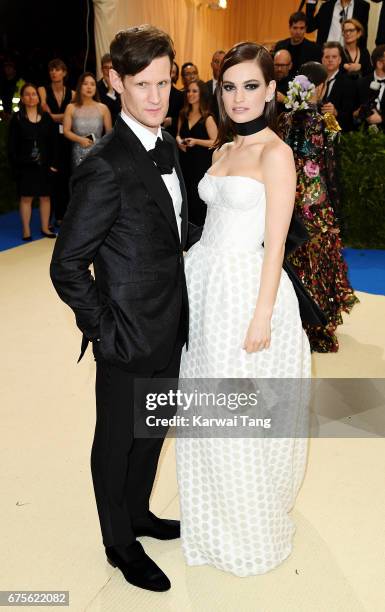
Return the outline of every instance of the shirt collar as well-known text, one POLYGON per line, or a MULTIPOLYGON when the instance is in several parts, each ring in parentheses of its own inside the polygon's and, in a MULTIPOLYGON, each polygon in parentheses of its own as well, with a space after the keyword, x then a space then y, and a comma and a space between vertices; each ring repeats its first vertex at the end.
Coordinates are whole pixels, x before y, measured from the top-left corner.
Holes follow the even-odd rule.
POLYGON ((156 141, 158 137, 163 141, 161 127, 157 128, 159 129, 156 135, 147 128, 130 117, 121 110, 121 116, 124 121, 128 126, 134 133, 147 151, 155 148, 156 141))
POLYGON ((339 72, 340 69, 337 69, 334 73, 329 76, 328 75, 327 82, 329 82, 336 77, 339 72))

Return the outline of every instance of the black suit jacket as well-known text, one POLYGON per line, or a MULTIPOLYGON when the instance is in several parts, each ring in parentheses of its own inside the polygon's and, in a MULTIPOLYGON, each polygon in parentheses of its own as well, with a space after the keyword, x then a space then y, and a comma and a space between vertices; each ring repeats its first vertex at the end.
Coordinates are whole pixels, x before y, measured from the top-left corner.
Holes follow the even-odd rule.
MULTIPOLYGON (((306 3, 307 31, 310 33, 317 30, 317 42, 321 47, 327 40, 332 20, 333 13, 336 0, 327 0, 326 2, 322 3, 317 13, 316 12, 317 4, 310 4, 306 3)), ((359 21, 364 26, 365 35, 360 38, 360 44, 365 47, 367 46, 367 39, 368 23, 370 4, 365 0, 355 0, 353 12, 353 17, 359 21)))
POLYGON ((212 114, 213 114, 215 121, 218 126, 219 122, 219 108, 216 93, 213 93, 213 79, 211 79, 205 83, 207 89, 208 95, 210 102, 210 109, 212 114))
POLYGON ((184 94, 173 85, 172 86, 170 91, 169 106, 167 116, 172 118, 172 122, 170 126, 166 129, 172 136, 176 137, 177 133, 177 129, 178 121, 179 114, 182 109, 184 105, 184 94))
POLYGON ((186 193, 180 168, 174 139, 163 130, 163 137, 174 147, 175 163, 183 197, 181 235, 180 241, 172 200, 159 172, 140 141, 119 115, 113 130, 104 137, 77 169, 72 180, 72 198, 57 239, 50 268, 52 281, 61 299, 73 309, 78 327, 84 333, 81 357, 89 340, 101 339, 93 346, 99 358, 134 372, 162 369, 167 364, 174 346, 180 320, 184 321, 184 335, 187 340, 188 326, 188 306, 183 257, 183 251, 200 237, 200 232, 188 227, 186 193), (93 262, 95 279, 88 269, 93 262))
MULTIPOLYGON (((307 62, 312 61, 321 62, 322 51, 320 47, 315 43, 305 38, 304 38, 303 42, 296 46, 296 50, 300 49, 297 59, 292 56, 293 66, 290 76, 293 77, 297 74, 302 65, 307 62)), ((290 38, 278 41, 275 47, 275 52, 284 49, 290 52, 292 47, 290 38)))
POLYGON ((116 94, 116 98, 115 100, 108 95, 108 89, 103 80, 104 79, 100 79, 97 83, 97 87, 100 99, 100 101, 106 105, 109 109, 111 114, 112 122, 114 124, 119 113, 121 109, 121 103, 119 94, 115 92, 116 94))
POLYGON ((353 129, 353 111, 355 110, 357 103, 357 95, 356 82, 349 78, 343 70, 340 70, 333 85, 330 95, 326 98, 324 98, 323 102, 331 102, 338 111, 337 120, 343 131, 349 131, 353 129))
MULTIPOLYGON (((357 88, 358 90, 358 106, 366 103, 370 100, 377 97, 370 89, 370 84, 374 79, 374 72, 366 76, 359 79, 357 88)), ((381 129, 385 131, 385 93, 384 93, 381 100, 379 113, 383 118, 383 122, 377 126, 381 129)))

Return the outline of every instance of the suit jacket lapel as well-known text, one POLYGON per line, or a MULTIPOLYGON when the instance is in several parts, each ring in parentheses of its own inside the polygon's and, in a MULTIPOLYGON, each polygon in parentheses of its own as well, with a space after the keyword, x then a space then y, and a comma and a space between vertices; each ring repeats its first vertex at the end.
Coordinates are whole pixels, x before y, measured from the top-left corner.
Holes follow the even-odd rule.
POLYGON ((181 216, 182 220, 181 227, 181 240, 182 248, 186 243, 188 231, 188 210, 187 193, 181 169, 179 161, 179 157, 178 152, 174 144, 173 146, 175 163, 175 169, 179 180, 182 197, 182 203, 181 216))
POLYGON ((156 202, 165 216, 172 228, 179 242, 179 236, 172 199, 159 171, 149 156, 146 150, 140 141, 124 121, 118 116, 115 126, 115 130, 125 146, 130 150, 134 164, 138 174, 147 190, 156 202))

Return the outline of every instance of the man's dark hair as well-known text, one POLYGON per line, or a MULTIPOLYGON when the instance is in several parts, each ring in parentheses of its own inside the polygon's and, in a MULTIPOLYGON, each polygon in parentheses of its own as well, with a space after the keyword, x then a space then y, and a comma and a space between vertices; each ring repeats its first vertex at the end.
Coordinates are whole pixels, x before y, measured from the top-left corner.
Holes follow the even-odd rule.
POLYGON ((133 76, 140 72, 150 65, 153 60, 160 57, 168 56, 170 60, 170 71, 175 56, 175 52, 173 42, 169 35, 163 31, 151 25, 142 25, 124 30, 117 33, 110 46, 110 50, 113 67, 122 79, 127 75, 133 76))
POLYGON ((66 65, 62 59, 58 58, 53 58, 55 59, 50 60, 48 64, 48 71, 50 71, 53 69, 60 69, 64 71, 64 72, 68 72, 67 66, 66 65))
POLYGON ((385 44, 381 44, 381 45, 376 46, 371 55, 372 64, 375 70, 377 61, 384 59, 385 51, 385 44))
POLYGON ((307 27, 307 18, 305 13, 300 11, 301 12, 295 12, 290 15, 289 20, 289 24, 290 28, 293 24, 300 22, 304 22, 307 27))
POLYGON ((333 49, 335 48, 339 50, 339 53, 342 61, 344 58, 344 51, 342 46, 339 42, 335 41, 327 41, 329 42, 325 42, 323 46, 323 51, 327 49, 333 49))
POLYGON ((316 87, 326 81, 328 74, 326 68, 322 64, 318 62, 311 61, 303 64, 300 68, 298 73, 307 77, 309 81, 315 85, 316 87))
POLYGON ((108 63, 112 61, 111 55, 110 53, 106 53, 102 56, 101 61, 101 66, 108 63))
POLYGON ((182 65, 181 70, 181 74, 183 77, 185 68, 191 66, 197 69, 196 65, 192 62, 186 62, 182 65))

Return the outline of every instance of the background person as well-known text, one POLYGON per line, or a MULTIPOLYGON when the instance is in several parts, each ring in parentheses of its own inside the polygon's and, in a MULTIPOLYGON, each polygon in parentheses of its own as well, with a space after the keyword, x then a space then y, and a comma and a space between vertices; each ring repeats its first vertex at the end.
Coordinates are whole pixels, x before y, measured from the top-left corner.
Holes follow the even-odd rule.
POLYGON ((177 143, 182 152, 181 159, 181 165, 188 197, 188 203, 189 221, 198 226, 203 226, 205 219, 207 207, 200 197, 198 191, 198 184, 211 164, 212 156, 212 148, 217 136, 217 127, 210 108, 210 96, 204 81, 198 80, 189 84, 187 88, 185 105, 180 114, 178 124, 177 143))
POLYGON ((121 109, 120 95, 113 88, 110 81, 109 73, 112 68, 111 54, 107 53, 102 56, 101 61, 102 78, 97 83, 97 88, 99 95, 99 100, 108 107, 111 115, 112 125, 113 125, 121 109))
POLYGON ((63 125, 66 138, 73 142, 72 155, 73 167, 77 166, 85 158, 92 148, 102 137, 103 131, 107 133, 112 129, 111 115, 106 105, 99 102, 96 84, 96 80, 93 74, 89 72, 85 72, 79 78, 73 103, 69 104, 65 112, 63 125))
POLYGON ((41 100, 43 110, 49 113, 56 125, 58 138, 58 154, 57 165, 58 171, 53 177, 52 183, 51 206, 51 217, 53 212, 58 226, 61 223, 67 208, 69 197, 69 183, 71 168, 71 149, 70 144, 64 135, 63 128, 64 113, 67 107, 73 100, 75 93, 70 87, 66 85, 68 74, 67 66, 59 57, 50 61, 48 65, 48 71, 50 79, 50 84, 39 87, 39 93, 41 100))
POLYGON ((56 235, 49 230, 51 182, 51 173, 56 172, 57 146, 57 134, 54 123, 49 114, 42 111, 37 86, 26 82, 21 89, 20 96, 20 110, 12 116, 10 123, 8 144, 10 164, 14 172, 20 198, 19 208, 22 224, 22 239, 27 241, 32 239, 30 225, 32 210, 32 204, 34 197, 39 197, 41 229, 42 236, 55 239, 56 235))

